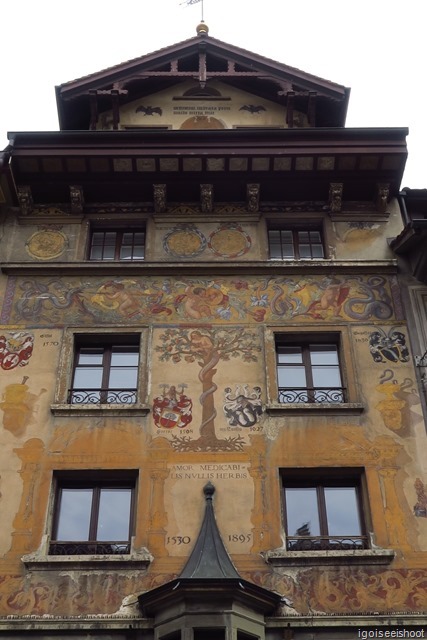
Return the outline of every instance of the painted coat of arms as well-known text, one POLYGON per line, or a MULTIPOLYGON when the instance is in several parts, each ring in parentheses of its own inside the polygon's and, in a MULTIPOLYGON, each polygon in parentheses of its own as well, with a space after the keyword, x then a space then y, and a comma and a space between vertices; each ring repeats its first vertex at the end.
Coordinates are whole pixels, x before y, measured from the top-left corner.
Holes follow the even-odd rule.
POLYGON ((163 393, 155 398, 153 404, 153 415, 155 424, 159 428, 171 429, 175 427, 182 428, 186 427, 192 420, 192 400, 187 396, 183 392, 186 385, 179 385, 181 391, 177 391, 176 385, 161 385, 163 393))
POLYGON ((23 332, 17 332, 8 336, 4 335, 0 335, 0 367, 5 370, 10 370, 18 366, 23 366, 27 365, 33 351, 34 340, 34 336, 31 334, 23 332))
POLYGON ((230 426, 243 427, 251 427, 257 422, 259 417, 262 414, 261 387, 254 387, 250 392, 247 384, 240 387, 238 384, 234 393, 230 387, 225 389, 225 396, 224 411, 230 426))

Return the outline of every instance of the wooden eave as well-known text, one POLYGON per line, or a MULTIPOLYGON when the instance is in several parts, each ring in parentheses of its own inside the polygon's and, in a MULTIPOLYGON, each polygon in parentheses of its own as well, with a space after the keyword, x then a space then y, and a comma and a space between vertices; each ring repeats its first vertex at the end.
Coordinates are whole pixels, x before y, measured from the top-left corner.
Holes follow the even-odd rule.
MULTIPOLYGON (((192 79, 197 80, 200 54, 206 56, 206 80, 217 79, 234 84, 245 90, 261 94, 271 100, 283 103, 287 100, 284 96, 288 89, 307 96, 311 93, 315 93, 320 103, 320 113, 331 112, 330 118, 325 120, 329 125, 344 126, 348 104, 350 89, 340 85, 208 36, 198 36, 154 52, 63 84, 56 87, 57 106, 61 130, 76 129, 76 122, 80 122, 81 129, 83 120, 89 121, 89 92, 110 91, 122 91, 121 102, 127 102, 155 92, 184 80, 192 79), (77 112, 81 114, 79 119, 75 116, 77 112), (214 61, 221 63, 217 68, 214 61)), ((108 110, 111 106, 105 98, 100 98, 100 108, 108 110)))
POLYGON ((389 184, 390 197, 398 193, 407 156, 406 141, 407 129, 303 129, 264 131, 225 130, 200 132, 196 131, 138 131, 23 133, 11 133, 11 166, 16 186, 25 185, 32 188, 34 203, 65 202, 69 201, 69 185, 80 185, 84 190, 86 203, 105 202, 152 202, 154 184, 166 184, 168 202, 188 202, 200 200, 200 184, 212 184, 216 202, 245 202, 247 184, 260 184, 260 201, 269 202, 298 199, 328 200, 330 182, 343 182, 343 198, 349 200, 373 200, 379 183, 389 184))

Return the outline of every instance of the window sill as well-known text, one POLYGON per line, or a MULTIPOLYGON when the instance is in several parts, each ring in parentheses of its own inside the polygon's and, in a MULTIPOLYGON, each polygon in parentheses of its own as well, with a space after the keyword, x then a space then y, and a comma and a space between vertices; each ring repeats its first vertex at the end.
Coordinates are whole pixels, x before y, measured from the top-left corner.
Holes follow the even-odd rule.
POLYGON ((312 413, 323 415, 333 414, 338 415, 361 414, 364 410, 364 405, 360 403, 272 403, 266 406, 266 413, 273 415, 298 415, 312 413))
POLYGON ((52 404, 50 408, 52 415, 69 417, 74 416, 84 417, 97 416, 124 416, 147 415, 151 409, 146 404, 136 403, 134 404, 81 404, 77 405, 63 404, 52 404))
POLYGON ((360 565, 367 564, 371 565, 388 564, 394 559, 395 555, 394 550, 388 549, 376 548, 365 550, 335 550, 303 551, 290 551, 280 548, 266 551, 261 554, 266 563, 274 565, 286 565, 290 566, 311 565, 323 565, 327 564, 340 565, 360 565))
POLYGON ((103 554, 95 555, 49 555, 40 551, 24 555, 21 559, 28 570, 37 570, 41 571, 50 570, 77 569, 99 569, 105 566, 109 569, 115 568, 120 569, 126 568, 130 569, 139 568, 147 568, 154 558, 147 549, 143 547, 139 551, 133 550, 130 554, 116 555, 107 555, 103 554))

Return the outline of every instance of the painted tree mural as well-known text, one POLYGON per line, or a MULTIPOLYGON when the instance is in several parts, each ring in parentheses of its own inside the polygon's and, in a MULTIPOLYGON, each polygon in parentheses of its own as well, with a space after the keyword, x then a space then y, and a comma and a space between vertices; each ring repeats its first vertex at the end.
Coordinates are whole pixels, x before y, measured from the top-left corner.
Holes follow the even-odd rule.
POLYGON ((156 351, 161 352, 160 360, 175 363, 179 363, 183 361, 190 363, 197 362, 201 368, 198 377, 202 385, 202 392, 199 398, 202 409, 202 418, 199 430, 200 435, 198 439, 194 440, 187 436, 173 436, 172 445, 176 451, 234 451, 243 449, 244 438, 239 435, 221 439, 217 437, 215 430, 215 419, 217 415, 214 397, 217 386, 213 380, 220 362, 240 357, 246 362, 257 362, 257 353, 261 351, 257 332, 247 330, 228 328, 199 327, 194 329, 184 329, 172 328, 168 329, 160 336, 161 344, 156 347, 156 351))

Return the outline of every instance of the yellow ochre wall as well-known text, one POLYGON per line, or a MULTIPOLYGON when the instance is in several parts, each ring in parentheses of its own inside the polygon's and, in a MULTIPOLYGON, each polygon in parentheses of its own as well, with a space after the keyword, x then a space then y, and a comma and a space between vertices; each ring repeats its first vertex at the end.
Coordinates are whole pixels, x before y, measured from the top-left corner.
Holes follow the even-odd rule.
MULTIPOLYGON (((242 577, 288 596, 298 613, 321 612, 327 613, 420 611, 426 608, 427 519, 424 486, 427 481, 425 430, 410 346, 396 276, 388 271, 319 272, 308 263, 291 273, 284 267, 267 275, 251 275, 248 270, 235 275, 197 275, 197 262, 266 260, 265 221, 179 222, 147 219, 147 259, 163 262, 194 261, 194 268, 181 276, 176 268, 168 275, 110 275, 106 269, 80 275, 26 273, 1 277, 1 348, 0 547, 0 614, 71 615, 118 612, 125 598, 159 585, 179 574, 197 536, 204 511, 202 488, 209 479, 215 484, 215 515, 225 544, 242 577), (369 521, 376 548, 395 550, 395 557, 384 564, 323 564, 311 562, 278 566, 267 562, 268 551, 283 547, 279 469, 299 467, 365 468, 369 521), (124 469, 139 470, 134 550, 148 549, 154 558, 148 568, 104 565, 89 569, 70 561, 64 569, 47 568, 43 563, 52 517, 52 474, 55 470, 124 469), (321 331, 341 332, 346 382, 351 394, 348 411, 288 411, 275 400, 274 333, 321 331), (95 412, 65 405, 72 363, 72 334, 124 331, 141 334, 140 394, 135 410, 106 409, 95 412), (410 355, 391 362, 384 353, 375 360, 370 349, 370 337, 378 330, 384 336, 399 331, 410 355), (231 425, 227 402, 241 394, 253 400, 252 426, 231 425), (161 402, 179 397, 181 413, 175 424, 164 423, 161 402), (210 411, 210 429, 202 428, 210 411)), ((8 259, 41 263, 83 260, 88 225, 17 226, 10 218, 6 227, 8 259)), ((352 260, 362 251, 370 260, 391 258, 385 239, 398 233, 397 206, 387 222, 361 224, 324 222, 330 257, 352 260)))

